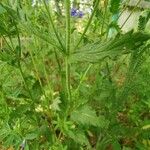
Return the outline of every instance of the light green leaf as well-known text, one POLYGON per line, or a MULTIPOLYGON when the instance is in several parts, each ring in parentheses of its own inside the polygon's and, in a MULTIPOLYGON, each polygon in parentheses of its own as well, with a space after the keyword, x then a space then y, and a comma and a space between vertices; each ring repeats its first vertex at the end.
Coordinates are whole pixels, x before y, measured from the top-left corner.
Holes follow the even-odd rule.
POLYGON ((26 135, 25 139, 30 140, 36 139, 38 136, 38 132, 36 133, 31 133, 26 135))
POLYGON ((6 12, 6 11, 0 4, 0 15, 6 12))
POLYGON ((54 99, 52 104, 50 106, 51 109, 55 111, 60 111, 60 109, 59 105, 61 102, 59 98, 60 97, 58 97, 54 99))
POLYGON ((108 128, 110 121, 105 118, 105 117, 101 115, 98 117, 99 119, 98 127, 103 128, 108 128))
POLYGON ((76 110, 72 113, 71 118, 72 120, 80 124, 80 123, 84 125, 89 125, 98 126, 99 122, 99 118, 97 117, 96 113, 91 107, 86 105, 86 106, 81 107, 76 110))
POLYGON ((89 143, 87 137, 86 138, 85 133, 78 130, 74 131, 68 131, 67 134, 70 138, 72 138, 75 142, 83 145, 84 144, 88 145, 89 143))
POLYGON ((84 46, 74 53, 72 55, 70 58, 70 61, 73 62, 79 62, 77 61, 84 62, 90 62, 95 63, 93 62, 98 62, 107 57, 112 58, 121 55, 125 53, 129 53, 137 49, 141 46, 142 46, 144 42, 150 39, 150 35, 149 34, 141 33, 142 32, 133 33, 133 31, 128 32, 128 33, 118 36, 115 38, 108 41, 100 41, 90 44, 86 44, 88 45, 84 46))

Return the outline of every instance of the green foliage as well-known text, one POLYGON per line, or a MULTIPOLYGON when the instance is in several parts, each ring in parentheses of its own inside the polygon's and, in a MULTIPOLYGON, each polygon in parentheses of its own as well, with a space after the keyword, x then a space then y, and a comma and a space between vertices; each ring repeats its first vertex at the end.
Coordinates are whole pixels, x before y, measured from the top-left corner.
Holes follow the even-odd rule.
MULTIPOLYGON (((117 0, 105 1, 102 8, 99 0, 92 1, 94 6, 91 17, 85 13, 83 18, 74 18, 70 16, 70 4, 67 0, 63 1, 58 1, 52 5, 43 0, 39 5, 31 6, 31 2, 27 1, 17 1, 13 3, 9 0, 0 3, 0 101, 0 143, 4 148, 32 150, 90 150, 94 149, 99 150, 105 150, 112 149, 116 150, 145 149, 149 149, 149 133, 150 125, 149 118, 150 98, 149 75, 150 71, 149 66, 150 35, 145 30, 149 17, 149 12, 139 18, 139 29, 136 33, 133 30, 123 34, 117 22, 117 18, 114 22, 106 23, 111 20, 111 16, 121 11, 120 5, 121 1, 117 0), (117 28, 117 34, 112 34, 109 39, 109 32, 112 27, 117 28), (56 4, 57 10, 56 15, 53 8, 56 4), (84 30, 81 29, 83 24, 84 30)), ((74 1, 75 4, 80 1, 74 1)))
POLYGON ((120 6, 121 0, 111 0, 110 5, 110 11, 114 14, 119 12, 119 8, 120 6))
POLYGON ((72 61, 81 61, 94 62, 98 62, 102 60, 107 57, 108 57, 112 58, 122 54, 131 52, 141 46, 145 41, 149 40, 150 36, 148 34, 142 33, 134 33, 131 31, 123 35, 118 36, 114 39, 104 42, 100 41, 90 44, 85 45, 84 47, 75 52, 72 56, 72 61))
POLYGON ((148 11, 145 11, 141 16, 140 14, 138 25, 138 30, 140 31, 144 31, 148 22, 150 18, 150 11, 146 10, 148 11))
POLYGON ((71 116, 72 120, 73 120, 78 123, 81 124, 85 125, 89 125, 98 126, 99 122, 98 118, 96 114, 96 111, 95 113, 93 109, 88 106, 85 106, 81 107, 73 112, 71 116))

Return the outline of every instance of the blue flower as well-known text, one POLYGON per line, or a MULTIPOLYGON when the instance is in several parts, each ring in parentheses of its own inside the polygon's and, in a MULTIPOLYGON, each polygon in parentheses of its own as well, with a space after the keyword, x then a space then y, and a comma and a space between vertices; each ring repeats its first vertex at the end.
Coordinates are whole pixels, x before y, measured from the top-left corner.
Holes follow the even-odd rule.
POLYGON ((78 13, 78 17, 81 18, 82 18, 84 14, 82 13, 84 12, 80 11, 78 13))
POLYGON ((71 16, 75 17, 79 16, 78 15, 77 9, 73 8, 71 10, 71 16))
POLYGON ((82 11, 75 9, 77 8, 72 8, 71 11, 71 16, 73 17, 77 17, 82 18, 83 16, 84 15, 82 11))

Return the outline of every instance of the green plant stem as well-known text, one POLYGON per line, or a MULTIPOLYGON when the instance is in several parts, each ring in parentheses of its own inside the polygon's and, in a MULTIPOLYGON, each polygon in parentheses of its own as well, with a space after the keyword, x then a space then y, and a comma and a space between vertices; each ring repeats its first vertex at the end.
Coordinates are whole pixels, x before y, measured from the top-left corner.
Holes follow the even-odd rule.
POLYGON ((44 64, 44 56, 42 56, 43 66, 43 68, 46 79, 50 93, 51 93, 51 100, 53 100, 54 99, 53 94, 53 90, 50 82, 48 76, 48 72, 47 74, 46 68, 44 64))
POLYGON ((95 13, 99 4, 100 0, 96 0, 96 1, 93 12, 92 13, 86 26, 77 44, 74 49, 76 50, 81 42, 87 31, 91 23, 95 13))
POLYGON ((43 0, 44 5, 48 15, 49 19, 50 22, 54 32, 59 43, 62 48, 63 54, 65 51, 65 49, 62 43, 57 31, 54 24, 50 11, 45 1, 46 0, 43 0))
POLYGON ((11 36, 9 36, 9 40, 12 46, 13 50, 15 50, 14 44, 11 36))
POLYGON ((55 58, 58 66, 58 70, 60 77, 61 75, 61 88, 63 89, 61 89, 64 93, 65 89, 65 85, 63 81, 64 81, 64 76, 62 70, 61 64, 59 58, 59 57, 56 50, 54 48, 55 58))
POLYGON ((65 57, 65 67, 66 83, 66 89, 67 99, 69 103, 71 101, 71 97, 70 82, 70 64, 69 62, 70 50, 71 36, 70 38, 71 34, 70 21, 70 0, 65 0, 66 14, 66 51, 67 55, 65 57))
POLYGON ((110 83, 112 84, 113 83, 112 80, 111 73, 108 62, 106 62, 106 68, 108 73, 107 77, 110 83))
POLYGON ((61 64, 59 60, 59 58, 56 50, 55 49, 54 47, 55 58, 58 66, 59 75, 60 74, 62 73, 61 64))
POLYGON ((25 79, 25 78, 21 65, 20 61, 21 57, 21 42, 18 28, 15 22, 13 20, 13 23, 15 27, 17 32, 17 36, 19 48, 19 53, 17 53, 18 65, 20 72, 24 82, 26 88, 33 103, 34 101, 34 99, 31 92, 25 79))
MULTIPOLYGON (((42 84, 42 82, 40 78, 38 69, 36 65, 36 61, 37 63, 38 61, 39 60, 37 56, 39 55, 36 54, 35 60, 31 51, 30 52, 31 58, 34 66, 35 72, 36 70, 36 75, 39 81, 41 88, 46 99, 48 99, 45 92, 44 88, 42 84)), ((35 42, 35 46, 38 47, 39 50, 39 43, 36 39, 34 35, 35 42)), ((45 65, 44 65, 43 66, 44 72, 47 74, 44 75, 46 75, 46 79, 48 79, 47 76, 48 78, 47 72, 44 71, 47 71, 46 70, 45 65)), ((44 55, 42 55, 43 63, 44 64, 44 59, 44 55)), ((53 93, 52 90, 50 90, 51 94, 53 93)), ((49 81, 48 84, 49 86, 49 81)))
MULTIPOLYGON (((29 88, 27 83, 25 79, 25 78, 21 65, 20 61, 21 59, 21 42, 18 28, 14 20, 13 15, 12 17, 13 21, 13 25, 15 26, 17 33, 17 37, 19 48, 18 47, 19 52, 17 52, 18 70, 19 68, 19 70, 24 83, 26 90, 27 90, 32 101, 34 102, 34 99, 29 88)), ((6 38, 3 36, 4 40, 5 38, 6 43, 11 49, 15 51, 16 50, 13 44, 11 37, 9 37, 9 38, 11 45, 7 42, 6 38), (12 44, 12 48, 11 46, 12 44)))
POLYGON ((11 46, 5 37, 5 36, 2 35, 3 38, 9 48, 12 49, 11 46))
POLYGON ((94 64, 89 64, 87 68, 81 78, 78 86, 75 91, 75 95, 77 93, 79 89, 85 78, 88 72, 92 66, 94 64))
MULTIPOLYGON (((45 97, 46 101, 47 99, 47 104, 50 104, 48 102, 48 98, 45 92, 44 87, 41 80, 38 69, 36 63, 36 59, 34 58, 31 50, 29 50, 29 55, 30 53, 32 63, 35 71, 35 77, 36 75, 38 82, 39 80, 40 87, 42 92, 45 97)), ((36 42, 35 41, 35 43, 36 43, 36 42)), ((49 108, 49 105, 48 106, 49 108)))
POLYGON ((104 15, 102 24, 101 29, 101 34, 103 34, 103 31, 106 17, 107 13, 108 0, 106 0, 106 4, 104 10, 104 15))
POLYGON ((34 102, 34 99, 28 86, 27 82, 26 82, 24 74, 21 66, 20 62, 18 62, 19 69, 24 83, 25 85, 26 90, 27 90, 32 101, 34 102))

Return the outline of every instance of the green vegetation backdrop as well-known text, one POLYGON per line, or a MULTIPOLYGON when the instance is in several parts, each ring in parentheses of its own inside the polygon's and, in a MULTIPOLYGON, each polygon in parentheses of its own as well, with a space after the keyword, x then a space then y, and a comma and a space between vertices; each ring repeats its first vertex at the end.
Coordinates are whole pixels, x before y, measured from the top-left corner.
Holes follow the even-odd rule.
POLYGON ((136 0, 134 4, 132 0, 120 1, 122 0, 88 0, 84 1, 74 0, 41 0, 37 1, 25 0, 1 0, 0 5, 0 149, 3 150, 148 150, 150 147, 150 45, 150 9, 148 0, 136 0))

